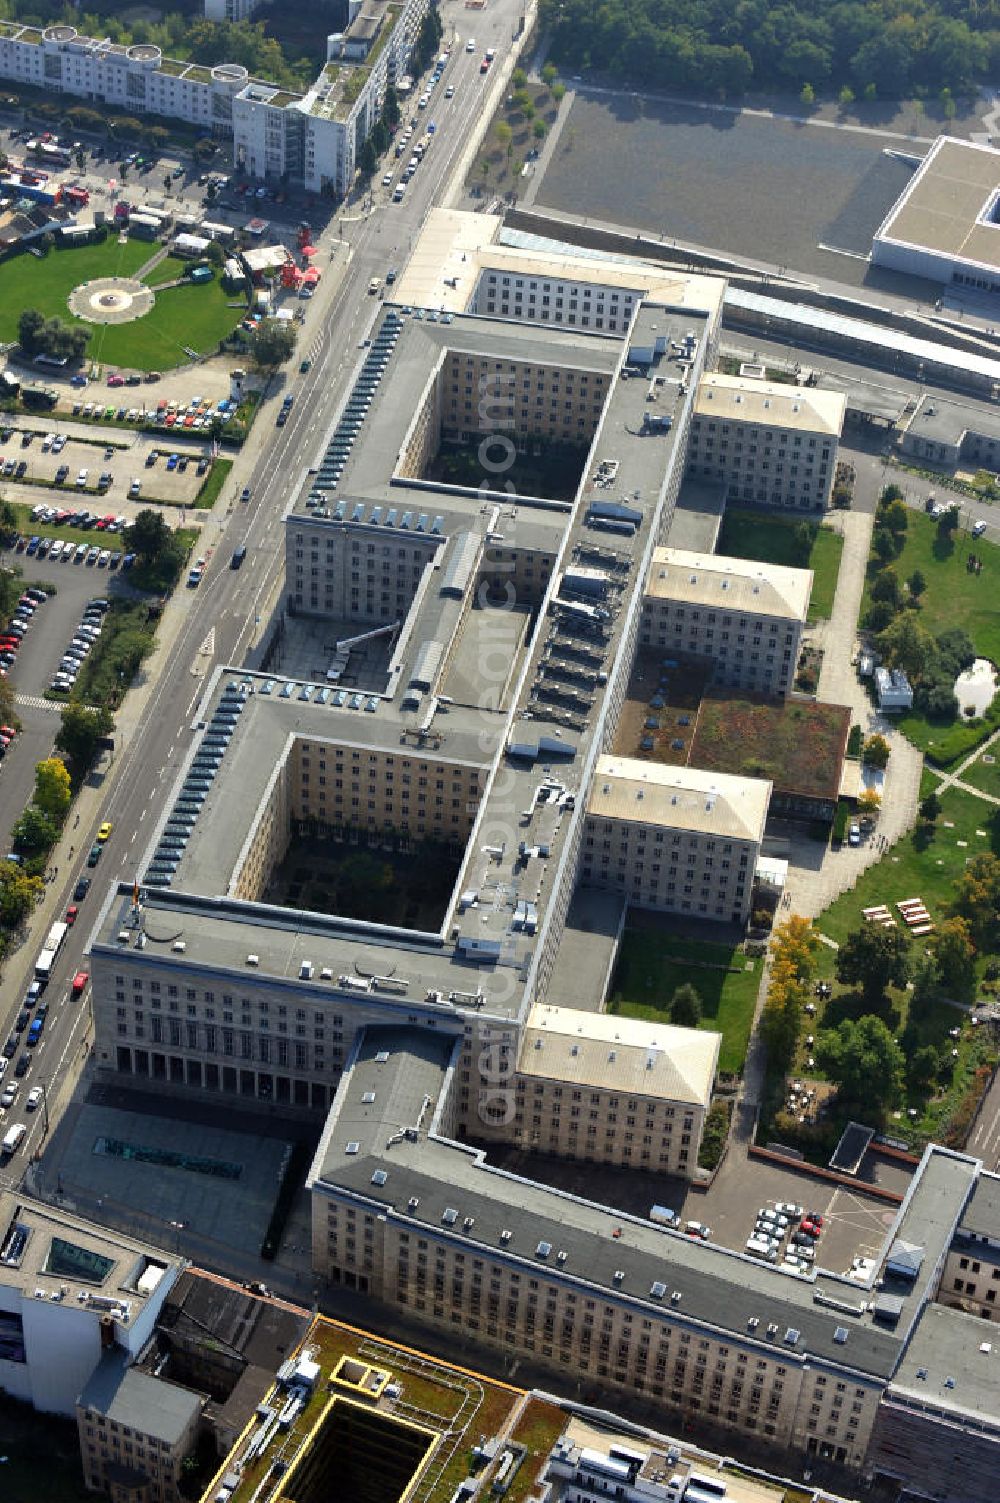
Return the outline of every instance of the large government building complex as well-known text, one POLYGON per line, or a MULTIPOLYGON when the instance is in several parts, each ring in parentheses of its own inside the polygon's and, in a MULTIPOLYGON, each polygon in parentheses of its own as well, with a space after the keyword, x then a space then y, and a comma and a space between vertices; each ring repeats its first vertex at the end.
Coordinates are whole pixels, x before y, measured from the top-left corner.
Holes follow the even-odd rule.
MULTIPOLYGON (((618 751, 616 741, 636 657, 653 653, 666 683, 680 659, 700 662, 715 686, 779 699, 788 693, 809 597, 810 575, 671 545, 671 527, 687 469, 704 485, 691 435, 713 389, 722 282, 659 268, 502 244, 496 219, 436 211, 391 305, 385 305, 336 427, 285 513, 287 608, 280 672, 222 670, 204 692, 188 758, 137 879, 109 894, 91 941, 97 1065, 101 1079, 193 1099, 297 1114, 324 1124, 310 1176, 314 1273, 449 1330, 727 1430, 965 1501, 987 1497, 1000 1460, 1000 1410, 988 1318, 1000 1240, 1000 1196, 976 1160, 935 1148, 926 1154, 868 1285, 824 1269, 803 1278, 492 1166, 488 1145, 504 1144, 650 1175, 692 1176, 719 1060, 717 1035, 608 1016, 603 1005, 627 907, 709 923, 747 922, 772 785, 618 751), (424 861, 449 876, 440 903, 381 923, 309 908, 313 868, 353 850, 424 861), (535 460, 533 495, 504 477, 535 460)), ((843 408, 810 412, 749 378, 742 382, 756 446, 812 454, 810 487, 787 486, 781 505, 812 510, 824 499, 843 408)))

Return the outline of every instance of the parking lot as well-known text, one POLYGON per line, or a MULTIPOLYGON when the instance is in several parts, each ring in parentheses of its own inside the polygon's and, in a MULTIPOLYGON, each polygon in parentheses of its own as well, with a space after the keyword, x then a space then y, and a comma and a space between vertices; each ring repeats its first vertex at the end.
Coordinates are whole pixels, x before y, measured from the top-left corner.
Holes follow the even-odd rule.
POLYGON ((16 472, 4 489, 9 499, 34 506, 43 503, 76 509, 85 507, 102 515, 129 501, 160 501, 179 506, 194 506, 211 462, 208 441, 184 431, 152 435, 100 426, 73 425, 25 416, 18 419, 8 441, 0 447, 0 471, 13 462, 16 472), (178 465, 168 469, 167 456, 177 453, 178 465), (16 470, 24 462, 25 472, 19 483, 16 470), (154 449, 158 456, 151 466, 147 460, 154 449), (64 441, 59 447, 49 441, 53 436, 64 441), (83 484, 78 483, 82 471, 87 476, 83 484), (98 485, 102 476, 108 477, 105 486, 98 485), (42 495, 38 486, 51 488, 42 495), (138 480, 138 495, 132 490, 138 480))
POLYGON ((17 712, 23 727, 0 764, 0 848, 9 849, 10 830, 32 794, 35 764, 50 754, 59 724, 61 705, 42 698, 89 599, 124 592, 115 575, 84 565, 77 567, 30 558, 7 549, 0 557, 4 567, 16 564, 22 569, 24 584, 55 590, 36 612, 7 680, 15 690, 17 712))

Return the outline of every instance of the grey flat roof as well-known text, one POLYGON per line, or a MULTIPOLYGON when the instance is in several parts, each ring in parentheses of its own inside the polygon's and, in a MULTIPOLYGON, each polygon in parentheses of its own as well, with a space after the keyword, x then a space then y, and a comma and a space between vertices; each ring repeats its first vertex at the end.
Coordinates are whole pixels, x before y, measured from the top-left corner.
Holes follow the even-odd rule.
POLYGON ((122 1353, 111 1350, 104 1355, 85 1386, 78 1402, 82 1406, 148 1436, 152 1436, 174 1447, 203 1408, 201 1398, 188 1390, 154 1377, 135 1367, 126 1367, 122 1353))
MULTIPOLYGON (((562 326, 530 324, 455 312, 447 322, 409 316, 403 318, 398 338, 372 396, 371 403, 329 504, 344 498, 350 506, 365 501, 440 512, 443 496, 453 511, 464 511, 470 521, 478 515, 483 503, 473 490, 466 498, 430 485, 412 489, 392 484, 403 443, 428 387, 449 351, 486 356, 499 363, 534 364, 610 374, 616 369, 622 346, 621 336, 562 326), (422 493, 429 498, 421 505, 422 493)), ((293 511, 307 515, 304 502, 316 481, 309 480, 295 501, 293 511)), ((359 351, 359 373, 364 363, 359 351)), ((336 432, 339 415, 330 432, 336 432)))
POLYGON ((960 1224, 961 1230, 1000 1241, 1000 1175, 984 1171, 978 1177, 960 1224))
POLYGON ((943 399, 937 395, 925 394, 906 425, 908 435, 917 435, 930 441, 953 445, 959 445, 968 431, 1000 442, 1000 415, 995 410, 985 411, 980 408, 971 408, 965 403, 943 399))
MULTIPOLYGON (((313 737, 356 747, 379 746, 422 759, 492 764, 449 911, 439 935, 403 937, 369 927, 229 902, 173 903, 165 893, 149 888, 147 944, 162 945, 172 964, 213 964, 246 974, 248 952, 258 954, 260 974, 296 980, 304 957, 331 971, 327 992, 358 963, 381 975, 404 967, 412 983, 410 999, 430 991, 483 992, 482 1005, 507 1017, 518 1015, 529 992, 553 894, 561 890, 574 820, 583 817, 582 791, 590 780, 616 675, 630 671, 621 646, 638 612, 652 550, 662 532, 667 479, 682 458, 676 444, 682 416, 701 358, 706 319, 695 311, 644 302, 636 311, 628 341, 470 317, 449 325, 412 323, 405 327, 394 358, 411 359, 426 375, 429 357, 464 333, 475 348, 509 347, 510 358, 527 359, 536 343, 540 358, 570 360, 579 347, 598 351, 603 362, 622 359, 628 347, 663 345, 654 367, 660 378, 658 412, 678 418, 671 429, 643 435, 649 382, 616 380, 610 386, 574 506, 541 513, 550 551, 557 538, 560 550, 532 644, 517 667, 507 713, 480 704, 437 704, 431 743, 400 742, 403 729, 415 729, 427 706, 408 716, 396 699, 380 696, 372 713, 303 700, 299 686, 283 698, 280 679, 263 695, 264 676, 221 670, 199 713, 207 720, 227 688, 244 681, 252 686, 171 881, 171 892, 208 900, 224 895, 274 769, 292 737, 313 737), (554 605, 562 566, 603 564, 614 578, 607 614, 596 635, 554 605), (606 681, 554 704, 542 666, 557 638, 593 653, 606 681), (591 526, 591 503, 627 503, 637 522, 632 531, 612 534, 591 526), (515 924, 516 904, 529 898, 538 912, 532 925, 515 924), (613 485, 597 484, 599 464, 615 463, 613 485), (175 960, 175 932, 181 911, 186 952, 175 960), (480 895, 473 906, 458 902, 466 891, 480 895), (522 860, 521 842, 540 855, 522 860), (688 336, 698 351, 682 354, 688 336), (538 753, 526 758, 519 749, 531 745, 538 753)), ((405 689, 415 656, 430 637, 452 646, 468 613, 468 599, 443 598, 430 587, 418 599, 403 632, 402 668, 386 695, 405 689)), ((482 515, 441 509, 444 554, 466 532, 484 528, 482 515)), ((114 948, 127 911, 123 893, 109 902, 95 944, 114 948)), ((371 442, 358 445, 385 457, 394 444, 374 424, 371 442)))
POLYGON ((929 375, 933 371, 953 374, 957 380, 971 373, 981 380, 1000 382, 1000 360, 963 350, 954 349, 858 318, 752 292, 728 285, 725 295, 725 306, 740 312, 744 311, 800 325, 805 337, 811 337, 812 331, 831 334, 877 354, 881 363, 895 351, 923 364, 929 375))
POLYGON ((953 1413, 957 1421, 971 1415, 995 1429, 1000 1426, 1000 1348, 995 1325, 979 1317, 935 1303, 929 1303, 922 1312, 890 1387, 890 1395, 898 1393, 915 1402, 953 1413))
MULTIPOLYGON (((484 1246, 506 1259, 599 1289, 604 1297, 645 1301, 681 1322, 688 1318, 730 1332, 738 1339, 801 1359, 807 1354, 881 1378, 892 1376, 905 1338, 928 1290, 922 1283, 901 1291, 902 1315, 894 1330, 881 1329, 869 1312, 865 1293, 820 1270, 815 1279, 793 1277, 748 1258, 488 1166, 483 1154, 427 1133, 432 1108, 425 1109, 419 1132, 407 1139, 404 1128, 418 1126, 412 1114, 426 1096, 433 1104, 443 1096, 448 1065, 448 1043, 439 1039, 429 1046, 427 1032, 408 1029, 369 1031, 338 1089, 308 1181, 312 1187, 329 1187, 392 1209, 396 1216, 475 1247, 484 1246), (667 1285, 661 1300, 649 1292, 656 1281, 667 1285), (373 1091, 375 1099, 365 1110, 361 1097, 373 1091), (834 1339, 838 1327, 848 1331, 846 1342, 834 1339), (388 1049, 389 1058, 378 1064, 378 1050, 388 1049), (386 1176, 383 1184, 372 1184, 374 1173, 386 1176), (412 1050, 414 1080, 407 1080, 412 1050)), ((943 1254, 977 1168, 975 1162, 941 1150, 929 1150, 888 1242, 917 1222, 932 1267, 943 1254)))

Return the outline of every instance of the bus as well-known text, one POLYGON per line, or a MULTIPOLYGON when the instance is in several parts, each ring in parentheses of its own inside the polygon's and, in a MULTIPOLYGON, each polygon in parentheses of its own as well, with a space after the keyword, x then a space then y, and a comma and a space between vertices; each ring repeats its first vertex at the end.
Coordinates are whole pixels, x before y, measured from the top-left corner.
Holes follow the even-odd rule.
POLYGON ((35 977, 43 986, 47 984, 57 957, 68 931, 68 925, 64 922, 57 922, 52 925, 42 950, 36 962, 35 969, 35 977))

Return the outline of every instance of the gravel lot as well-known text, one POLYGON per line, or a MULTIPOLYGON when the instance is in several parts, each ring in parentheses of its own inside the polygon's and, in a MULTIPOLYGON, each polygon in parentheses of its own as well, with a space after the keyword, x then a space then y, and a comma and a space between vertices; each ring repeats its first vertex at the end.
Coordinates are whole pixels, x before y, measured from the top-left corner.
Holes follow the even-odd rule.
POLYGON ((661 233, 666 237, 860 285, 867 263, 817 249, 820 242, 864 255, 869 250, 872 233, 911 175, 907 167, 882 155, 883 146, 904 144, 877 136, 635 99, 630 96, 593 99, 577 97, 537 195, 536 205, 661 233))

